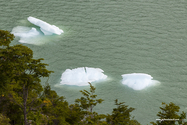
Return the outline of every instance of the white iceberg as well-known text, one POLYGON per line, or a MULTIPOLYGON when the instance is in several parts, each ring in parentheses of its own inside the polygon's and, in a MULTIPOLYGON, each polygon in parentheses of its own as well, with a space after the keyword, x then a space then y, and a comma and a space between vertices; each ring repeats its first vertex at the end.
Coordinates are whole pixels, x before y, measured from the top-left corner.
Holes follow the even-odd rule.
POLYGON ((50 35, 55 34, 59 35, 64 32, 63 31, 63 30, 60 29, 54 25, 52 25, 48 24, 48 23, 36 18, 30 16, 26 19, 28 19, 28 21, 35 25, 39 26, 41 31, 46 35, 50 35))
POLYGON ((36 44, 35 40, 33 39, 36 38, 41 34, 40 32, 35 29, 37 28, 33 28, 22 26, 18 26, 13 28, 11 33, 15 35, 14 36, 20 37, 20 38, 19 42, 22 43, 36 44))
POLYGON ((13 28, 11 33, 13 33, 15 37, 16 36, 17 36, 21 38, 28 38, 35 37, 40 34, 36 29, 37 28, 31 28, 22 26, 18 26, 13 28))
POLYGON ((135 90, 141 90, 149 86, 155 85, 155 84, 160 82, 152 79, 154 78, 150 75, 142 73, 133 73, 131 74, 123 74, 122 76, 123 80, 122 78, 122 84, 126 85, 131 88, 135 90))
POLYGON ((69 69, 66 69, 64 73, 63 73, 61 77, 61 81, 60 84, 63 85, 72 85, 81 86, 85 86, 89 85, 88 82, 95 82, 104 80, 108 77, 102 73, 105 71, 101 70, 103 69, 97 68, 81 67, 80 68, 72 69, 73 70, 69 69))

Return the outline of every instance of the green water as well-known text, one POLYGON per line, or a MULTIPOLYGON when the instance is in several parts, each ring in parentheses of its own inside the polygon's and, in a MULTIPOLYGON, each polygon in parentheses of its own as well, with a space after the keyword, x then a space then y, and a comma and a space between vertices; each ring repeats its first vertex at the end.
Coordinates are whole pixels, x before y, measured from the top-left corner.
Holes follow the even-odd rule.
MULTIPOLYGON (((110 113, 114 107, 114 101, 116 98, 120 101, 124 101, 132 107, 137 109, 131 113, 138 121, 144 125, 158 118, 156 115, 162 102, 173 102, 181 107, 181 111, 187 112, 186 98, 187 68, 187 49, 186 51, 187 43, 187 1, 183 0, 107 0, 50 0, 34 0, 30 1, 24 0, 0 0, 0 29, 11 31, 15 26, 34 26, 27 21, 27 17, 32 16, 40 19, 57 26, 63 30, 65 34, 58 36, 47 36, 38 40, 43 44, 39 45, 29 44, 23 44, 34 50, 34 58, 45 58, 43 62, 49 64, 48 69, 56 72, 51 75, 49 81, 53 89, 57 91, 59 95, 64 95, 69 102, 73 103, 74 99, 79 98, 80 94, 79 90, 86 89, 90 87, 59 86, 61 75, 66 69, 71 69, 79 67, 88 67, 101 68, 108 77, 108 81, 94 84, 98 98, 102 98, 106 101, 102 104, 98 106, 94 109, 100 113, 110 113), (161 81, 160 85, 150 87, 140 91, 136 91, 120 83, 122 79, 121 75, 128 73, 145 73, 150 75, 156 80, 161 81)), ((19 44, 17 37, 12 44, 19 44)), ((42 79, 43 83, 47 79, 42 79)))

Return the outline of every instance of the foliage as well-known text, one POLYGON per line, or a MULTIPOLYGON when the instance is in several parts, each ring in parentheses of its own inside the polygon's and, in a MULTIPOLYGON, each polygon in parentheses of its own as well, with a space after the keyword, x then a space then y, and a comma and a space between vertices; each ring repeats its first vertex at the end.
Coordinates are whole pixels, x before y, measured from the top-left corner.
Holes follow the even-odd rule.
POLYGON ((99 121, 104 118, 105 118, 105 115, 101 114, 99 115, 98 113, 94 112, 93 113, 93 108, 98 104, 102 103, 105 100, 101 99, 96 99, 97 95, 93 94, 95 93, 95 89, 97 89, 90 83, 89 82, 90 86, 90 92, 89 92, 86 90, 80 91, 83 95, 84 97, 79 98, 81 99, 76 99, 75 101, 76 105, 78 105, 83 112, 84 116, 84 119, 82 121, 85 125, 85 123, 89 124, 93 124, 102 122, 103 121, 99 121))
POLYGON ((0 39, 6 39, 6 41, 3 41, 0 45, 4 45, 7 47, 2 47, 0 50, 0 80, 1 78, 0 84, 1 92, 0 94, 2 94, 11 102, 13 102, 19 106, 23 112, 24 116, 24 121, 26 125, 27 123, 27 116, 30 112, 31 111, 35 111, 42 106, 42 101, 38 98, 43 89, 40 83, 40 77, 48 77, 51 72, 52 74, 52 71, 48 71, 46 68, 47 64, 41 63, 42 58, 38 59, 33 59, 33 53, 31 49, 25 46, 21 45, 9 46, 9 40, 13 40, 13 36, 10 32, 4 31, 0 31, 1 35, 0 36, 4 36, 0 39))
POLYGON ((47 116, 49 120, 48 122, 50 125, 54 125, 61 124, 67 125, 69 124, 66 120, 67 116, 68 118, 68 113, 69 109, 68 106, 68 102, 63 99, 65 99, 62 95, 60 98, 54 90, 51 90, 51 88, 48 83, 44 88, 44 91, 42 97, 43 103, 45 103, 45 106, 42 107, 42 113, 46 115, 47 116))
MULTIPOLYGON (((167 104, 163 102, 162 103, 162 107, 160 107, 161 111, 158 112, 157 116, 159 116, 159 119, 180 119, 179 123, 181 124, 182 123, 182 119, 185 119, 186 117, 186 113, 182 112, 179 116, 178 114, 180 107, 171 102, 168 104, 167 104)), ((175 125, 175 121, 165 121, 159 122, 158 120, 156 123, 152 122, 150 122, 151 124, 156 125, 175 125)))
POLYGON ((13 124, 19 123, 20 125, 23 121, 23 112, 19 106, 13 102, 9 100, 10 99, 4 97, 4 99, 1 98, 2 100, 0 104, 0 111, 2 114, 6 114, 6 116, 10 119, 10 123, 13 124))
POLYGON ((70 125, 79 124, 83 124, 82 118, 83 120, 84 117, 84 111, 82 111, 80 107, 78 106, 80 105, 75 104, 71 104, 70 106, 69 104, 68 118, 67 116, 66 120, 70 125))
POLYGON ((128 106, 123 104, 126 102, 120 102, 119 104, 117 98, 115 101, 115 106, 116 104, 117 108, 114 108, 111 116, 109 113, 106 118, 107 123, 113 125, 119 124, 120 125, 140 125, 140 123, 139 123, 135 120, 132 118, 131 120, 131 116, 130 114, 134 109, 135 111, 135 109, 131 107, 129 109, 128 106))
POLYGON ((28 116, 28 118, 31 124, 38 125, 42 125, 40 124, 44 125, 48 125, 47 124, 49 120, 47 115, 46 117, 46 115, 41 113, 42 111, 40 110, 42 109, 38 110, 35 112, 31 112, 28 116))
POLYGON ((9 46, 9 45, 14 38, 14 35, 12 34, 8 31, 0 30, 0 46, 9 46))
POLYGON ((11 125, 9 123, 10 119, 1 114, 0 115, 0 121, 1 125, 11 125))
POLYGON ((88 90, 85 90, 81 91, 83 90, 80 91, 83 95, 84 96, 86 97, 81 97, 80 99, 76 99, 75 101, 78 105, 80 102, 80 107, 84 110, 88 111, 89 112, 93 112, 93 108, 99 103, 99 104, 103 102, 101 101, 105 101, 102 99, 96 99, 97 95, 93 94, 95 93, 95 89, 97 89, 93 86, 91 85, 93 84, 89 83, 90 85, 90 92, 86 91, 88 90))

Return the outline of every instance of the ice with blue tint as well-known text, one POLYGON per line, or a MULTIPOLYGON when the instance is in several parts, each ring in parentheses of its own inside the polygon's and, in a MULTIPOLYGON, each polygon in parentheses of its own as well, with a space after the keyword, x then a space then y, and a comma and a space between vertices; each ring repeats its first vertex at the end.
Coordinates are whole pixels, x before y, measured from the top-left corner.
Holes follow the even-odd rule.
POLYGON ((46 43, 48 41, 46 35, 51 35, 55 34, 59 35, 64 32, 62 31, 64 30, 62 30, 57 27, 53 25, 51 25, 41 20, 30 16, 29 18, 28 16, 28 21, 40 27, 40 30, 37 30, 37 29, 33 27, 29 27, 21 26, 14 27, 11 33, 18 37, 20 37, 20 38, 19 42, 24 43, 39 45, 46 43))
POLYGON ((104 74, 103 73, 104 71, 102 69, 98 68, 81 67, 78 68, 70 70, 72 69, 66 69, 65 72, 64 71, 61 77, 61 81, 60 84, 63 85, 70 85, 81 86, 85 86, 89 85, 88 82, 97 82, 101 81, 106 80, 107 76, 104 74))
POLYGON ((22 26, 18 26, 13 28, 11 33, 15 35, 14 36, 20 37, 19 43, 20 42, 21 43, 25 43, 40 44, 33 41, 36 41, 33 39, 37 37, 42 34, 40 32, 35 29, 37 28, 33 28, 22 26))
POLYGON ((13 33, 15 37, 16 36, 17 36, 21 38, 29 38, 34 37, 40 34, 36 29, 37 28, 31 28, 22 26, 18 26, 14 28, 13 29, 11 33, 13 33))
POLYGON ((48 24, 48 23, 36 18, 30 16, 27 18, 29 22, 35 25, 40 27, 40 29, 44 34, 45 35, 50 35, 55 34, 59 35, 64 32, 62 31, 64 30, 59 29, 57 26, 48 24))
POLYGON ((122 76, 123 80, 122 78, 122 84, 126 85, 131 88, 135 90, 141 90, 147 87, 155 85, 157 83, 158 83, 160 82, 152 79, 154 78, 150 75, 142 73, 133 73, 131 74, 123 74, 122 76))

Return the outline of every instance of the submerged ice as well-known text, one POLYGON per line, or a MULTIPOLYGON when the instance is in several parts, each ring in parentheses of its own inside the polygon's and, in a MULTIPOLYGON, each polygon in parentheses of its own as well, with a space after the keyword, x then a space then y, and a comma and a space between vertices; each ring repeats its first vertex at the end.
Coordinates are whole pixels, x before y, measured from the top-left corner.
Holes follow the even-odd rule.
POLYGON ((29 22, 30 22, 35 25, 39 26, 41 31, 45 34, 43 35, 50 35, 55 34, 59 35, 64 32, 62 31, 64 30, 59 29, 57 26, 48 24, 48 23, 36 18, 30 16, 30 17, 27 18, 29 22))
POLYGON ((13 28, 12 33, 16 36, 20 37, 21 38, 25 38, 34 37, 40 34, 36 29, 37 28, 31 28, 31 29, 28 27, 20 26, 16 26, 18 27, 13 28))
POLYGON ((19 42, 21 43, 25 43, 40 44, 38 43, 33 41, 35 41, 34 38, 35 38, 41 34, 40 32, 35 29, 37 28, 33 28, 22 26, 18 26, 13 28, 11 33, 15 35, 14 36, 20 37, 20 38, 19 42))
POLYGON ((80 67, 78 68, 70 70, 72 69, 66 69, 64 73, 63 73, 61 77, 61 81, 60 84, 63 85, 65 84, 68 85, 85 86, 89 85, 88 82, 96 82, 102 80, 104 80, 108 77, 102 73, 105 72, 102 69, 98 68, 81 67, 80 67))
POLYGON ((154 78, 150 75, 142 73, 133 73, 131 74, 123 74, 122 76, 123 80, 122 78, 122 84, 126 85, 131 88, 135 90, 141 90, 149 86, 155 85, 155 84, 160 82, 157 81, 152 79, 154 78))

